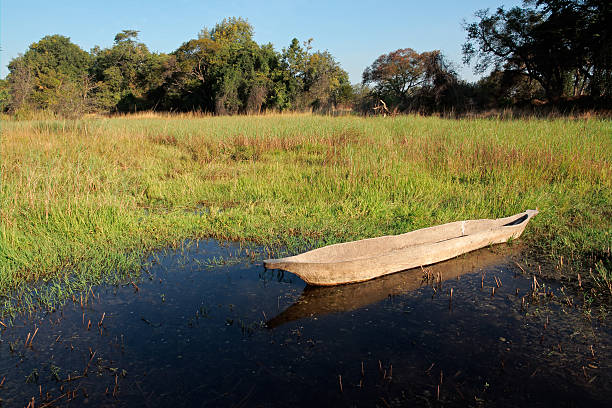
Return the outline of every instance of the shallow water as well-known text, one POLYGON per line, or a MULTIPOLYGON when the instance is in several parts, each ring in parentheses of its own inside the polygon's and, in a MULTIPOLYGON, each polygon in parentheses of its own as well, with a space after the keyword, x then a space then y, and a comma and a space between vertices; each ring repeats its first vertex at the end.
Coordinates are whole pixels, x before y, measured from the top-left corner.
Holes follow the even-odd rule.
POLYGON ((612 402, 612 331, 608 319, 589 319, 581 307, 583 296, 539 279, 534 297, 532 267, 522 264, 524 275, 503 246, 484 250, 422 270, 411 270, 361 284, 324 288, 307 288, 303 281, 291 274, 264 270, 260 263, 233 256, 240 251, 238 244, 219 245, 216 241, 202 241, 182 251, 156 255, 157 261, 142 279, 119 286, 94 287, 81 307, 80 297, 55 312, 17 318, 12 327, 0 327, 0 396, 3 406, 25 406, 34 398, 35 406, 276 406, 551 406, 609 406, 612 402))

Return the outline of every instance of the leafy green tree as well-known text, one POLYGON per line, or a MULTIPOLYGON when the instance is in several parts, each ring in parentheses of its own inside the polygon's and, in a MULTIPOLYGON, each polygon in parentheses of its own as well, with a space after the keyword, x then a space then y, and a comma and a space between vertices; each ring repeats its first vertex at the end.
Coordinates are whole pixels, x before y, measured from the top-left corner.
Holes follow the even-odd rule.
POLYGON ((291 42, 287 48, 283 48, 280 58, 280 66, 279 75, 277 76, 278 90, 282 95, 277 106, 281 110, 303 108, 303 106, 298 106, 298 100, 304 90, 305 73, 308 58, 311 47, 312 38, 305 42, 303 48, 300 44, 297 38, 293 38, 291 42))
POLYGON ((295 37, 288 47, 283 49, 280 58, 280 68, 279 73, 276 77, 277 94, 282 96, 278 103, 278 108, 282 110, 287 109, 322 109, 327 110, 340 103, 347 102, 352 96, 352 89, 348 79, 348 74, 340 66, 330 53, 326 51, 312 52, 312 38, 306 41, 301 45, 295 37))
POLYGON ((72 43, 69 38, 59 35, 44 36, 39 42, 31 44, 25 54, 14 59, 9 64, 9 74, 8 78, 15 108, 27 106, 42 109, 49 109, 66 115, 80 114, 84 107, 83 102, 87 97, 84 84, 87 80, 88 72, 91 61, 90 55, 77 45, 72 43))
POLYGON ((278 56, 270 45, 259 46, 252 38, 253 28, 246 20, 239 18, 224 19, 212 29, 203 29, 198 37, 183 44, 173 53, 177 62, 177 70, 173 73, 169 94, 184 95, 183 106, 192 109, 197 108, 222 114, 233 114, 243 112, 258 112, 268 105, 268 98, 273 89, 272 73, 278 66, 278 56))
POLYGON ((92 52, 94 59, 91 70, 95 83, 94 87, 95 99, 99 108, 108 110, 131 111, 151 108, 155 106, 155 102, 148 97, 148 93, 152 93, 164 83, 167 71, 167 67, 170 57, 164 54, 151 53, 144 43, 138 42, 138 31, 132 30, 124 30, 115 36, 113 47, 106 49, 93 48, 92 52))
POLYGON ((352 90, 348 78, 348 74, 342 69, 329 52, 322 52, 318 51, 309 55, 306 60, 305 70, 303 74, 304 88, 302 94, 302 98, 303 104, 313 109, 319 109, 328 110, 340 103, 346 101, 346 98, 352 90))

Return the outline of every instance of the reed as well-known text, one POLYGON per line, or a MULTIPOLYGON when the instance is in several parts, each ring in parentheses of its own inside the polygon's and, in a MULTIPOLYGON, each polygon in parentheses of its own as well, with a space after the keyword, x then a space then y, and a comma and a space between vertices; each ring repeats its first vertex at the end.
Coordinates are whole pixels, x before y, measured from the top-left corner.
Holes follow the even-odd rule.
POLYGON ((293 251, 341 241, 397 233, 460 219, 495 218, 537 207, 541 210, 521 239, 553 263, 561 258, 577 273, 592 266, 602 290, 609 291, 612 237, 612 145, 610 119, 445 119, 432 117, 400 116, 391 118, 331 117, 298 114, 237 117, 141 114, 134 116, 64 120, 3 121, 0 208, 0 294, 6 306, 11 292, 31 282, 53 280, 38 293, 43 302, 73 294, 72 287, 84 288, 106 278, 111 270, 120 274, 140 271, 145 255, 155 248, 177 245, 186 238, 212 237, 225 240, 244 240, 267 245, 268 256, 280 247, 293 251))

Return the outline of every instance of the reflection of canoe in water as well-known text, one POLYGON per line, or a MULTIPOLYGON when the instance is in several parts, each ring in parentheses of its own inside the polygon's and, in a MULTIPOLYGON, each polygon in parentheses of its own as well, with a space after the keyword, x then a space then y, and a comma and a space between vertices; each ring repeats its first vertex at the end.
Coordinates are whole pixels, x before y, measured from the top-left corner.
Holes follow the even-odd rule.
POLYGON ((365 282, 348 285, 320 287, 307 286, 298 300, 277 316, 267 322, 268 328, 274 328, 293 321, 305 318, 322 316, 331 313, 346 312, 362 308, 391 296, 400 294, 415 290, 428 284, 432 284, 458 278, 462 275, 478 271, 502 264, 507 260, 507 251, 494 252, 488 248, 449 261, 430 266, 423 270, 413 270, 389 275, 365 282))
POLYGON ((455 222, 418 230, 399 235, 373 238, 327 246, 294 256, 264 261, 264 266, 269 269, 281 269, 294 273, 310 285, 325 286, 365 281, 403 270, 432 264, 453 258, 459 255, 494 244, 501 243, 520 236, 530 219, 537 214, 537 209, 528 211, 505 218, 462 221, 455 222))

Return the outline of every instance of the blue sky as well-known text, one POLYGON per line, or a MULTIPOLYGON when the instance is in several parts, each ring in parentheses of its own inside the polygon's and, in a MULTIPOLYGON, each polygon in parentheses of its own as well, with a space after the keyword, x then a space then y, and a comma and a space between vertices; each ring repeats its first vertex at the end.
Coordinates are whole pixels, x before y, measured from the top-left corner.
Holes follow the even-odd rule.
POLYGON ((140 30, 140 39, 154 52, 172 52, 183 42, 195 37, 203 27, 211 27, 225 17, 238 16, 245 18, 254 26, 256 41, 261 44, 271 42, 279 51, 295 37, 302 41, 313 37, 313 48, 331 52, 349 74, 352 83, 360 82, 362 71, 380 55, 399 48, 412 48, 420 52, 440 49, 455 65, 462 78, 471 80, 475 78, 470 67, 461 64, 461 45, 466 37, 461 25, 464 19, 471 20, 475 11, 484 8, 494 9, 502 4, 508 7, 519 4, 517 0, 415 1, 378 1, 374 0, 334 1, 227 1, 152 0, 148 1, 110 0, 93 2, 83 1, 4 1, 0 2, 0 77, 5 77, 8 71, 6 66, 11 59, 26 51, 29 45, 46 35, 59 34, 70 37, 72 41, 88 51, 96 45, 107 47, 112 45, 114 35, 124 29, 140 30))

